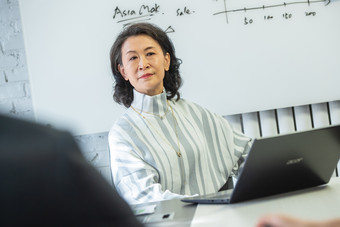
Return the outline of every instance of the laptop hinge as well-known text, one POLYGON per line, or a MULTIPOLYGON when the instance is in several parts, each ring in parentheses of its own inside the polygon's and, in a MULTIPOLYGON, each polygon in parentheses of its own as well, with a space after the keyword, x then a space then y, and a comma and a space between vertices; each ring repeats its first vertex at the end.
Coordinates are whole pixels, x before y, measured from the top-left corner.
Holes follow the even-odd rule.
POLYGON ((219 191, 225 191, 223 190, 233 189, 234 187, 233 181, 232 177, 229 177, 226 183, 221 187, 219 191))

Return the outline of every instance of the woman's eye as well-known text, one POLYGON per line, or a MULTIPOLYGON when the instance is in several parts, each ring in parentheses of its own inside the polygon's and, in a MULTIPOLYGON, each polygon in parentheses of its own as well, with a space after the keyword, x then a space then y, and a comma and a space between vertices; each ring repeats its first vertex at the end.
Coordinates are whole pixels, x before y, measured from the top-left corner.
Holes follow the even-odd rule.
POLYGON ((151 52, 147 53, 147 56, 151 56, 155 54, 154 52, 151 52))
POLYGON ((134 56, 129 59, 130 61, 133 60, 138 59, 136 58, 138 57, 134 56))

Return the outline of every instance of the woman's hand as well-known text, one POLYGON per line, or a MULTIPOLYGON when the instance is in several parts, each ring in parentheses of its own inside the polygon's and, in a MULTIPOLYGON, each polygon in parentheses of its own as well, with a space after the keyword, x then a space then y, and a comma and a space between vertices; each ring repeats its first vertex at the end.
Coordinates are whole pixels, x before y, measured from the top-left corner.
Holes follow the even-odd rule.
POLYGON ((324 221, 312 221, 300 219, 294 217, 281 214, 269 214, 261 217, 258 221, 256 225, 256 227, 339 227, 340 225, 340 219, 336 219, 324 221))

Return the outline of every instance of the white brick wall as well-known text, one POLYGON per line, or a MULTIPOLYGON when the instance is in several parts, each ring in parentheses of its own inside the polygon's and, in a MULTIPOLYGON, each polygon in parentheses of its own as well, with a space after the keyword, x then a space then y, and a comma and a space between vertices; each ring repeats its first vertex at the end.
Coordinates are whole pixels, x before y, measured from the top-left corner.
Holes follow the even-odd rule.
POLYGON ((96 134, 76 136, 75 138, 81 149, 86 159, 96 167, 99 171, 108 181, 111 185, 113 183, 111 175, 110 162, 108 146, 108 135, 109 134, 107 132, 99 133, 96 134))
POLYGON ((30 94, 30 90, 26 65, 25 52, 20 19, 19 6, 17 1, 4 0, 0 0, 0 111, 3 113, 22 118, 33 119, 32 103, 30 94))
MULTIPOLYGON (((11 116, 33 120, 34 118, 28 73, 26 61, 24 45, 21 22, 18 0, 0 0, 0 112, 11 116)), ((112 183, 109 162, 109 158, 107 136, 107 132, 89 135, 83 135, 75 137, 76 140, 80 146, 84 155, 89 162, 95 166, 110 183, 112 183)))

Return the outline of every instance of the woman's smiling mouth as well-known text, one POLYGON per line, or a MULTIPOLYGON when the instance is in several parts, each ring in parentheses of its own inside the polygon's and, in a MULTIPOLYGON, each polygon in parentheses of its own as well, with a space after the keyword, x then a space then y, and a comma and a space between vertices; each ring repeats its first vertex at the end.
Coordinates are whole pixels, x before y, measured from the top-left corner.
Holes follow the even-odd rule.
POLYGON ((147 74, 143 74, 140 78, 139 76, 139 79, 145 79, 150 77, 154 74, 149 73, 145 73, 147 74))

